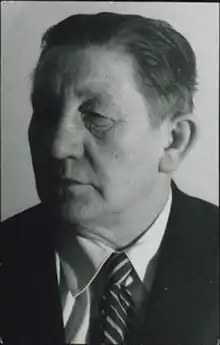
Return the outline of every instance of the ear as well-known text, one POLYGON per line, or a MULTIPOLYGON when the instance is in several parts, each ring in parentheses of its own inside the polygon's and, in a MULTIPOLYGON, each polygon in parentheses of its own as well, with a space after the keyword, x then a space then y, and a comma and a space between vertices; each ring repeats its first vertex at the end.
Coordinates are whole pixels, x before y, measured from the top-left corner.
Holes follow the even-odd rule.
POLYGON ((160 160, 159 165, 159 171, 163 173, 169 174, 176 170, 181 162, 189 152, 194 145, 198 136, 198 124, 197 120, 194 115, 186 115, 179 118, 172 120, 168 125, 168 139, 166 144, 164 148, 163 154, 160 160))

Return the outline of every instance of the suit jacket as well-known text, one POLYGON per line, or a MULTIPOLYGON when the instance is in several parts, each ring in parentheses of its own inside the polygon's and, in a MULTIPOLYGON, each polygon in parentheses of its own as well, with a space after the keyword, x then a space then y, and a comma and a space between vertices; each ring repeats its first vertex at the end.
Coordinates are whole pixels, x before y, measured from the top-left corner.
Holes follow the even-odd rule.
MULTIPOLYGON (((173 194, 173 201, 170 215, 164 237, 161 245, 159 262, 145 318, 145 326, 141 333, 142 344, 151 345, 216 345, 218 337, 218 309, 217 305, 218 297, 218 237, 217 226, 218 218, 217 207, 197 198, 189 196, 180 191, 173 182, 172 186, 173 194)), ((54 256, 52 235, 56 228, 57 224, 49 215, 46 205, 41 204, 14 216, 3 222, 1 232, 1 254, 2 262, 1 273, 3 277, 1 287, 1 333, 4 344, 24 345, 29 344, 56 345, 65 344, 61 309, 54 256)))

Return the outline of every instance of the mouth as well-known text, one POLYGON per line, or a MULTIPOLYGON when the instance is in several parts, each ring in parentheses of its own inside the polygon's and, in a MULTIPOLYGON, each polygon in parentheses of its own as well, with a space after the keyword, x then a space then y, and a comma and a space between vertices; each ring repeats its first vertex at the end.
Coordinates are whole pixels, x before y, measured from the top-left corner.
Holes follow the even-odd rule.
POLYGON ((79 192, 85 191, 90 188, 91 190, 91 188, 95 190, 100 194, 99 187, 94 184, 93 182, 89 182, 89 181, 85 179, 85 180, 78 178, 71 178, 59 177, 49 182, 49 184, 55 195, 62 198, 63 197, 69 195, 74 195, 79 192))
POLYGON ((71 179, 64 179, 66 180, 61 180, 59 181, 57 186, 58 188, 56 189, 59 196, 59 198, 63 199, 72 199, 73 195, 74 197, 88 188, 91 188, 92 186, 91 184, 82 182, 82 181, 71 179))
POLYGON ((74 186, 80 185, 84 186, 88 185, 92 185, 92 184, 88 182, 75 179, 61 179, 58 184, 60 187, 67 188, 74 186))
POLYGON ((84 182, 79 180, 73 179, 65 179, 61 180, 61 183, 68 185, 71 184, 90 184, 88 182, 84 182))

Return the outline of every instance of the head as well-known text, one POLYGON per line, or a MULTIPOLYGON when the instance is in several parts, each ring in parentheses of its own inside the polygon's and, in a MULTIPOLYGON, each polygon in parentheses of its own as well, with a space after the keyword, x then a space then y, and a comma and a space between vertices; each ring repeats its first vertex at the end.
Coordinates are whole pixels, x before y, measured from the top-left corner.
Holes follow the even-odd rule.
POLYGON ((88 15, 74 15, 62 21, 47 31, 42 38, 42 51, 33 76, 32 100, 33 112, 29 130, 29 138, 38 194, 41 200, 56 203, 58 215, 70 224, 96 222, 98 223, 132 209, 137 203, 147 200, 153 201, 155 195, 160 195, 171 176, 190 149, 194 142, 196 131, 196 122, 193 115, 193 99, 196 82, 196 71, 195 56, 187 40, 167 23, 139 16, 107 13, 88 15))

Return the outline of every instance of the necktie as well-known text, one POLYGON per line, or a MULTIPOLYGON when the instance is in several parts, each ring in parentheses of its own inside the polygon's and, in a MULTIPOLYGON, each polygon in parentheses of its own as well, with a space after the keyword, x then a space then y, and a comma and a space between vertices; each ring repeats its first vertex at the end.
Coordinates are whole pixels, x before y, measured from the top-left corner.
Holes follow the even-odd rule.
POLYGON ((133 312, 134 306, 131 294, 125 284, 126 281, 131 274, 133 268, 125 253, 120 253, 118 254, 112 254, 107 265, 107 272, 106 286, 101 300, 100 309, 101 318, 100 323, 101 328, 100 339, 100 344, 126 344, 126 339, 129 335, 129 331, 133 331, 133 312))

